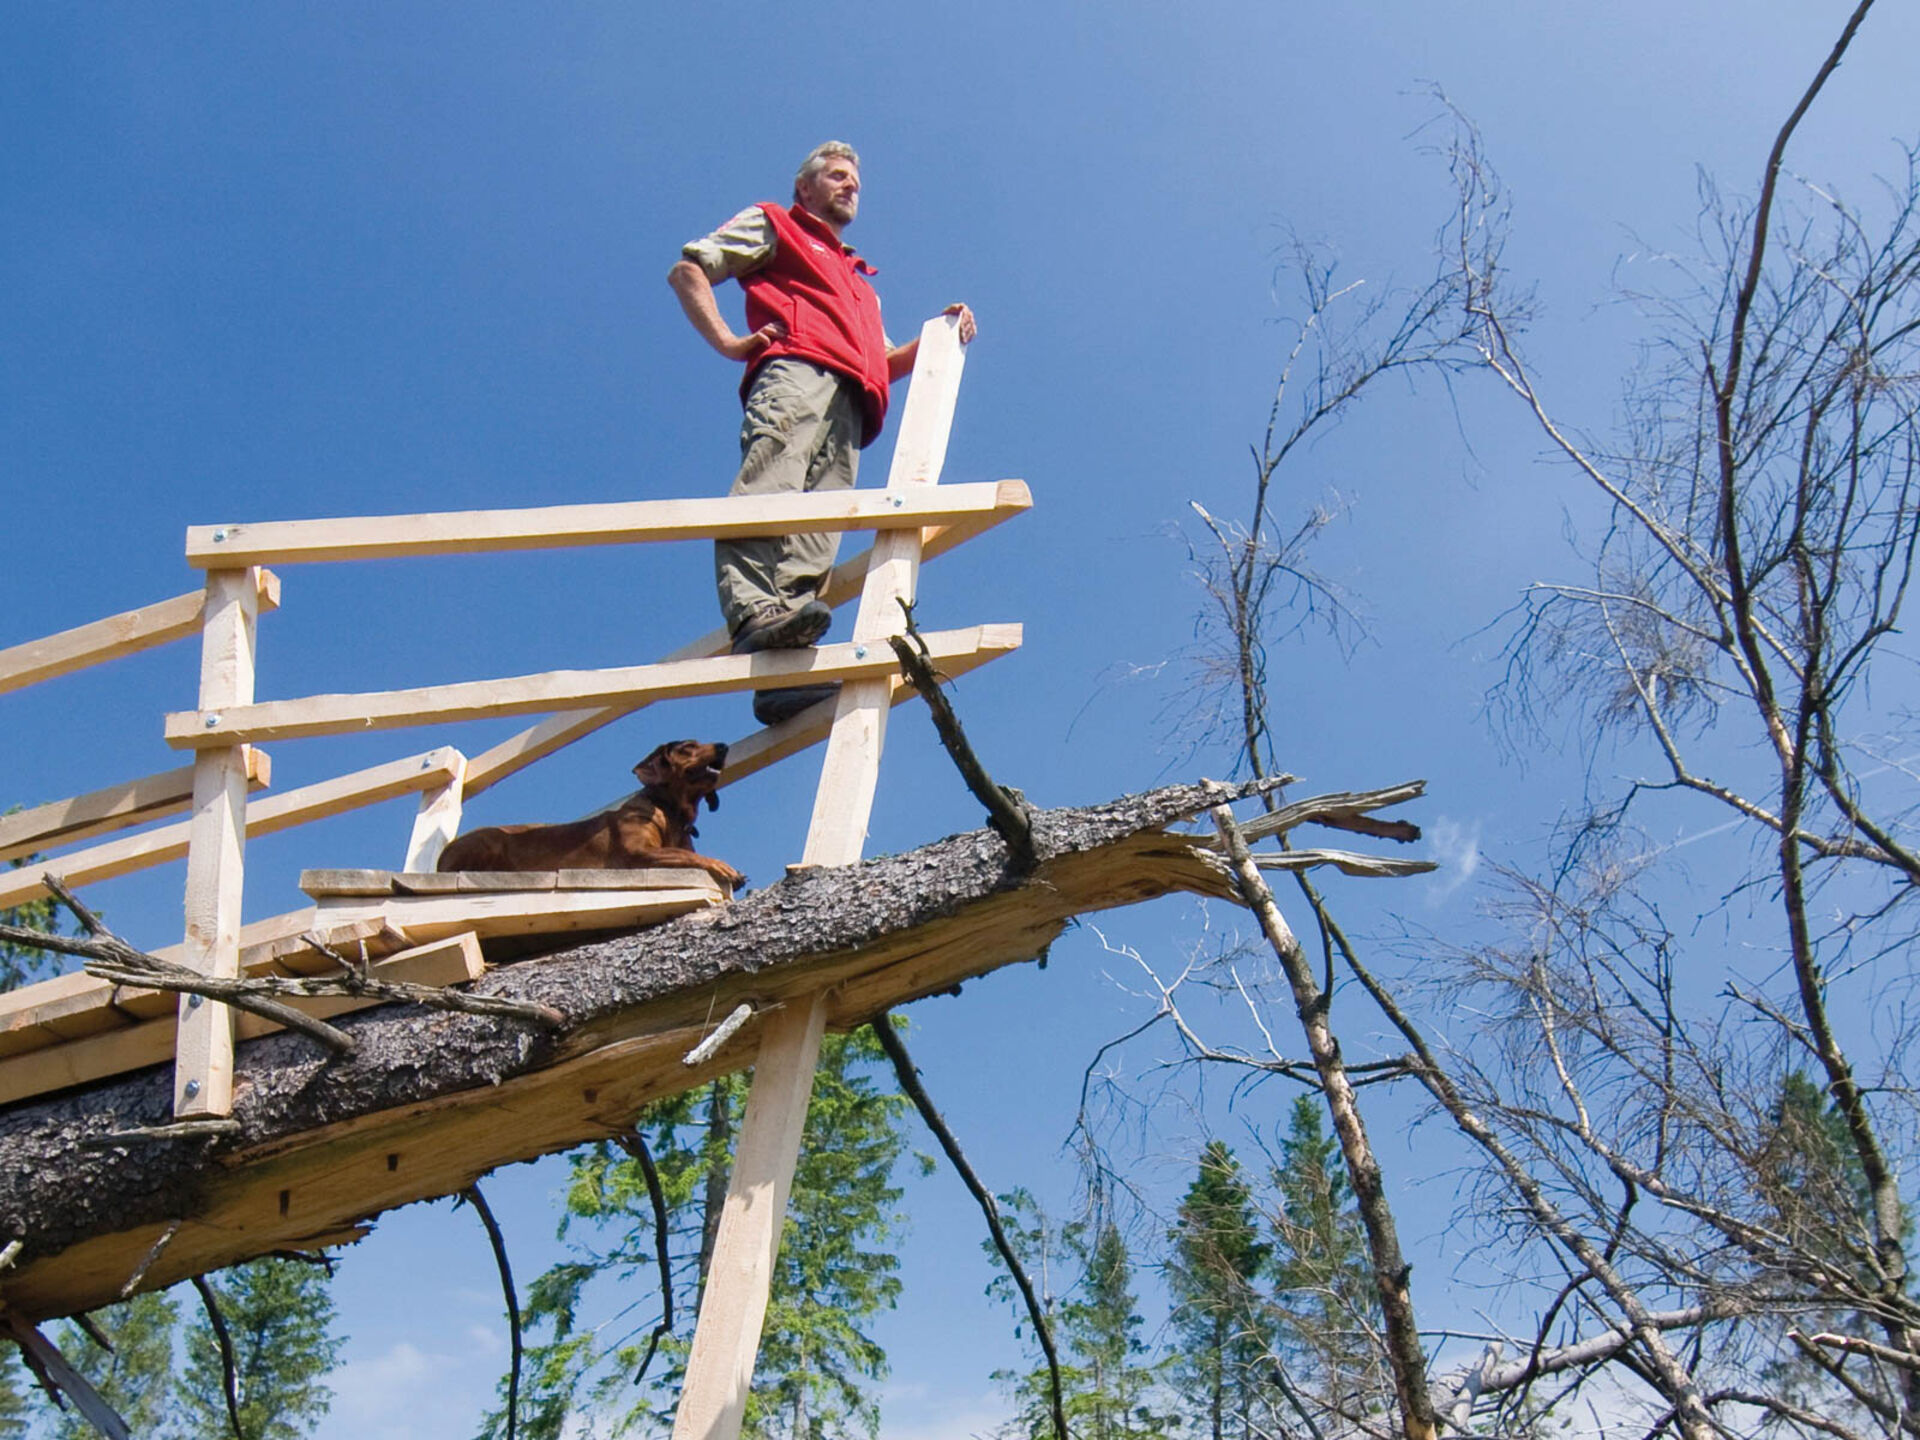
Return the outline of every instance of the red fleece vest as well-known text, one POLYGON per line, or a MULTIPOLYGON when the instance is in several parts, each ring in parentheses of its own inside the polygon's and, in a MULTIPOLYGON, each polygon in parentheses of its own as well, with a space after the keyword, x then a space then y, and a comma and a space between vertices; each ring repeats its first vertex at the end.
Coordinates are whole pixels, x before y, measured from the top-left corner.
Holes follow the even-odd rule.
POLYGON ((759 367, 770 359, 787 356, 805 360, 853 379, 861 388, 865 423, 862 445, 871 444, 879 435, 888 405, 889 385, 886 346, 878 297, 865 277, 876 272, 872 266, 844 248, 827 225, 807 211, 763 201, 761 205, 778 235, 775 255, 765 266, 739 279, 746 296, 746 322, 749 332, 777 319, 787 327, 787 337, 761 352, 742 383, 743 400, 759 367))

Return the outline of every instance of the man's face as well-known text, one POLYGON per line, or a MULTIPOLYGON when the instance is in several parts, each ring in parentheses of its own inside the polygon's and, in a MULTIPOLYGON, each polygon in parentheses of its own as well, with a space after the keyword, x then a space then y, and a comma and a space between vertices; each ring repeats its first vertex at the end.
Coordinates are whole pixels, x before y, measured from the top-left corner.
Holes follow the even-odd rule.
POLYGON ((801 203, 809 211, 838 226, 843 226, 851 222, 857 214, 860 186, 859 172, 855 164, 845 157, 828 157, 825 165, 801 182, 798 188, 801 203))

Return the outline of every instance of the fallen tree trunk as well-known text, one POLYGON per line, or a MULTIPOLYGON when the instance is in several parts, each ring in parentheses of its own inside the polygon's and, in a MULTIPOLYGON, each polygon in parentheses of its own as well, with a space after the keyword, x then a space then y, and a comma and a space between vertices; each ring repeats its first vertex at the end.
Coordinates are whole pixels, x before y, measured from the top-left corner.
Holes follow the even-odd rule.
POLYGON ((1034 813, 1035 871, 1013 875, 1002 839, 987 829, 849 867, 806 871, 725 906, 489 973, 473 991, 546 1005, 565 1018, 555 1029, 518 1019, 385 1007, 340 1019, 356 1048, 342 1057, 295 1033, 270 1036, 243 1045, 231 1124, 221 1133, 130 1135, 171 1122, 171 1072, 164 1067, 0 1110, 0 1234, 23 1242, 12 1268, 0 1274, 0 1306, 30 1322, 73 1313, 275 1250, 321 1246, 357 1238, 369 1218, 398 1205, 457 1192, 493 1168, 626 1131, 640 1105, 752 1064, 763 1014, 790 999, 829 991, 829 1025, 843 1030, 976 975, 1039 955, 1075 916, 1180 891, 1231 899, 1234 891, 1219 858, 1164 828, 1219 801, 1219 793, 1181 785, 1088 808, 1034 813), (756 1016, 690 1066, 684 1058, 742 1003, 756 1016))

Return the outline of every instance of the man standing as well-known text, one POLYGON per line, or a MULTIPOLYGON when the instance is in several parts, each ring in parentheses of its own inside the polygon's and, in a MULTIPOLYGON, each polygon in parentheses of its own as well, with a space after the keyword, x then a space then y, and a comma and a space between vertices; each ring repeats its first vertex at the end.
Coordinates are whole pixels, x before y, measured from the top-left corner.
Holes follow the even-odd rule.
MULTIPOLYGON (((847 488, 855 483, 859 450, 878 437, 886 413, 890 382, 912 372, 919 340, 893 347, 882 328, 878 298, 867 278, 876 272, 841 237, 857 213, 860 189, 859 157, 843 142, 817 146, 799 168, 791 208, 768 202, 745 209, 712 234, 688 244, 667 277, 695 331, 722 356, 745 363, 741 466, 730 493, 759 495, 847 488), (720 314, 712 286, 731 277, 745 291, 748 335, 736 336, 720 314)), ((716 580, 734 654, 810 646, 827 631, 832 613, 819 597, 834 562, 840 536, 829 533, 716 541, 716 580)), ((761 724, 774 725, 833 695, 834 685, 756 691, 753 712, 761 724)), ((945 310, 959 317, 961 343, 974 339, 975 319, 964 304, 945 310)))

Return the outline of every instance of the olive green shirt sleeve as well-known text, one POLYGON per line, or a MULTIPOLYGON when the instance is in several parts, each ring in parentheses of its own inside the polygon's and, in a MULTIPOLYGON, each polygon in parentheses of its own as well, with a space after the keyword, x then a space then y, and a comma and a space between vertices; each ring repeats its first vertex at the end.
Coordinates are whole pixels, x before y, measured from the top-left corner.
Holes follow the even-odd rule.
POLYGON ((756 204, 740 212, 709 235, 687 243, 682 250, 683 257, 697 264, 712 283, 738 278, 763 266, 775 253, 777 238, 771 221, 756 204))

